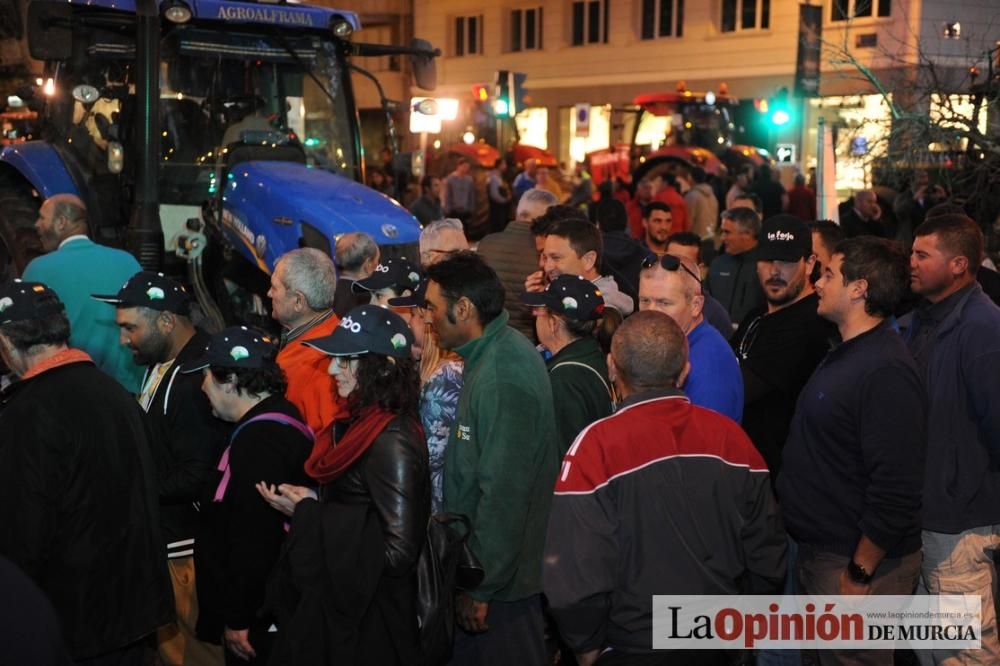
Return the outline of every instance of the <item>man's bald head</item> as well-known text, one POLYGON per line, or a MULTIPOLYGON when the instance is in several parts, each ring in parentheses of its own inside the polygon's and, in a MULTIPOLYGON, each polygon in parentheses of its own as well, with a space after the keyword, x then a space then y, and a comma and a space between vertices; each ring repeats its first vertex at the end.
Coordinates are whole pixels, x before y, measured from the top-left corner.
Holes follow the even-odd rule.
POLYGON ((72 194, 56 194, 44 201, 39 211, 39 215, 34 226, 45 251, 50 252, 58 248, 59 244, 70 236, 87 233, 87 212, 85 204, 80 197, 72 194))
POLYGON ((615 333, 612 341, 610 357, 619 383, 627 394, 678 387, 685 377, 688 357, 688 344, 685 334, 674 320, 664 313, 653 311, 641 311, 628 317, 615 333))

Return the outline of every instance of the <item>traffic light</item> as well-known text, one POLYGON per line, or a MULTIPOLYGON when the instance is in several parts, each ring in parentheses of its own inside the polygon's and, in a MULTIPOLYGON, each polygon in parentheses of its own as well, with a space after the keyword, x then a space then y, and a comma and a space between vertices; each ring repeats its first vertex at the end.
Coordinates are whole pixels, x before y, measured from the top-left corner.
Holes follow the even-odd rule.
POLYGON ((512 82, 512 106, 510 110, 510 115, 513 116, 523 111, 527 108, 529 101, 527 95, 527 91, 524 85, 526 78, 526 74, 519 72, 515 72, 511 74, 512 82))
POLYGON ((788 124, 792 121, 792 113, 788 98, 788 89, 784 87, 778 90, 767 106, 768 117, 770 124, 776 127, 782 127, 788 124))
POLYGON ((476 84, 472 86, 472 92, 474 101, 482 103, 488 101, 489 97, 489 92, 487 84, 476 84))
POLYGON ((511 78, 510 73, 506 70, 500 70, 496 72, 495 83, 494 109, 497 117, 513 117, 511 98, 511 78))

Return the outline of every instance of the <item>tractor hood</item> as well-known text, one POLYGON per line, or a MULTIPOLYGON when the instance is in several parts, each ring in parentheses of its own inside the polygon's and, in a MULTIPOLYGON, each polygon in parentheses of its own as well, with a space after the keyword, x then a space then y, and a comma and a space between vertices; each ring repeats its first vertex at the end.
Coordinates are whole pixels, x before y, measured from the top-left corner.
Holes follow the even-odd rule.
POLYGON ((226 234, 245 255, 269 273, 278 258, 287 251, 306 245, 329 252, 334 246, 336 237, 346 232, 361 231, 371 235, 380 246, 417 243, 421 230, 420 225, 410 213, 394 200, 354 181, 327 171, 292 162, 252 161, 235 165, 230 171, 223 196, 223 224, 226 234))

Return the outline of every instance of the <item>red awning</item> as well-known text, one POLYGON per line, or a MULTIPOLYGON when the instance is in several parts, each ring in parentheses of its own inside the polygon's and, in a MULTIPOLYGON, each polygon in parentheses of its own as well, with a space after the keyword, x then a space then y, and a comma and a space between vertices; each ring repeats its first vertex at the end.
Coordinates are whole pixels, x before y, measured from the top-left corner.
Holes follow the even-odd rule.
POLYGON ((537 166, 554 167, 558 165, 556 158, 549 151, 533 146, 518 143, 513 145, 512 151, 515 163, 520 168, 527 159, 535 159, 537 166))

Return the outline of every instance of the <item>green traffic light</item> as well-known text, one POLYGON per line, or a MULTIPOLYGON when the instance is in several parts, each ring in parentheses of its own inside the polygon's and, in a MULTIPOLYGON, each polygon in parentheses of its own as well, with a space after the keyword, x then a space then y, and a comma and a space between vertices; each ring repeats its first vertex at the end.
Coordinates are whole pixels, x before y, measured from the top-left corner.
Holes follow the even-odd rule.
POLYGON ((497 115, 502 116, 507 116, 509 113, 509 105, 507 99, 500 98, 495 101, 495 111, 497 115))
POLYGON ((789 113, 783 109, 776 109, 771 115, 771 123, 777 126, 782 126, 788 124, 791 119, 789 113))

